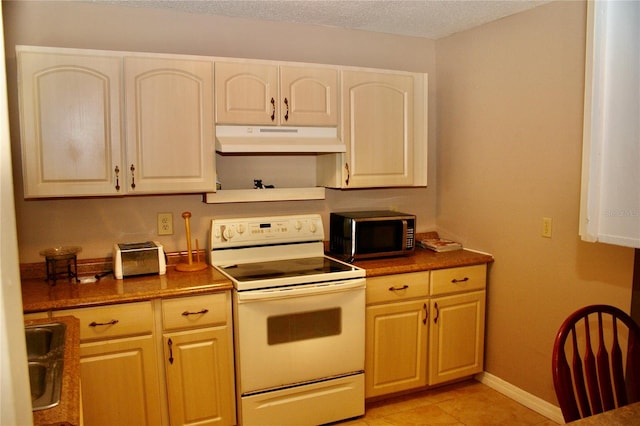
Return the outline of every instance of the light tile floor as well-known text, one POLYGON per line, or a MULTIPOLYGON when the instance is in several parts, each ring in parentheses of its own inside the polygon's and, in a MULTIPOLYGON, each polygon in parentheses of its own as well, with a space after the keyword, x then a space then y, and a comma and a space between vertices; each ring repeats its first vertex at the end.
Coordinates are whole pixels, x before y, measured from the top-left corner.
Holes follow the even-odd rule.
POLYGON ((558 424, 520 404, 485 385, 474 380, 470 380, 439 388, 410 394, 367 404, 365 417, 355 419, 339 423, 340 426, 362 426, 463 425, 467 426, 478 425, 531 425, 550 426, 558 424))

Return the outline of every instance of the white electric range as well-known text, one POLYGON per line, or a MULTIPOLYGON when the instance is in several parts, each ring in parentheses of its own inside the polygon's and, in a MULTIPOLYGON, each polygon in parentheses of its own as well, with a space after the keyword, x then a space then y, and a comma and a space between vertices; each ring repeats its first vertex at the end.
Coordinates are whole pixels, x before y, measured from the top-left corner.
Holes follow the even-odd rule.
POLYGON ((212 219, 210 239, 210 263, 233 281, 234 334, 236 363, 236 382, 239 423, 243 425, 316 425, 364 415, 365 277, 365 270, 324 255, 324 228, 319 214, 286 216, 221 219, 212 219))

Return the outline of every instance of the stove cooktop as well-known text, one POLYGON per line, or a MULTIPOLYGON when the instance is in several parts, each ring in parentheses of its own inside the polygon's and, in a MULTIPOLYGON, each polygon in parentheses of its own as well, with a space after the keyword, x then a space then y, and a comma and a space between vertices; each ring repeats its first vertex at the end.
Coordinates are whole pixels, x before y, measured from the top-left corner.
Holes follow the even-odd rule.
POLYGON ((211 223, 210 246, 211 251, 209 262, 220 271, 231 279, 236 290, 240 291, 281 287, 305 284, 320 283, 365 277, 365 270, 324 255, 324 235, 322 221, 319 215, 315 214, 248 218, 213 219, 211 223))
POLYGON ((233 265, 224 268, 225 272, 236 280, 242 282, 276 278, 295 277, 353 271, 358 268, 339 262, 327 257, 310 257, 312 258, 292 259, 233 265))
POLYGON ((231 265, 218 268, 233 280, 235 288, 240 290, 309 283, 331 281, 355 278, 364 276, 364 271, 357 267, 323 256, 294 259, 289 259, 231 265))

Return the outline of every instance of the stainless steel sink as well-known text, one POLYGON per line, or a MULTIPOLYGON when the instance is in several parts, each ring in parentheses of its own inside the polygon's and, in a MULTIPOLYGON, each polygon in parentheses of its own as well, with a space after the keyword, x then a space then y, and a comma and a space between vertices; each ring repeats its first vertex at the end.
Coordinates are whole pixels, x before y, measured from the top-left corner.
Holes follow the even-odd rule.
POLYGON ((33 411, 51 408, 57 405, 60 401, 65 342, 66 325, 62 323, 52 323, 48 324, 29 326, 25 327, 25 331, 31 392, 33 411))

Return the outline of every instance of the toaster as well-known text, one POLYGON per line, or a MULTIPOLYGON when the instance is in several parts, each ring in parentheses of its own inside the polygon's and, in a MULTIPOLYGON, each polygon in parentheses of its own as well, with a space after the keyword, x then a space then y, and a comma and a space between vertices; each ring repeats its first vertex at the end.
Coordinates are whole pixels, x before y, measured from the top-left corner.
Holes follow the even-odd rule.
POLYGON ((113 271, 115 279, 121 279, 132 276, 153 274, 164 275, 166 272, 166 261, 162 245, 154 241, 146 241, 148 242, 130 243, 115 243, 113 249, 113 271))

